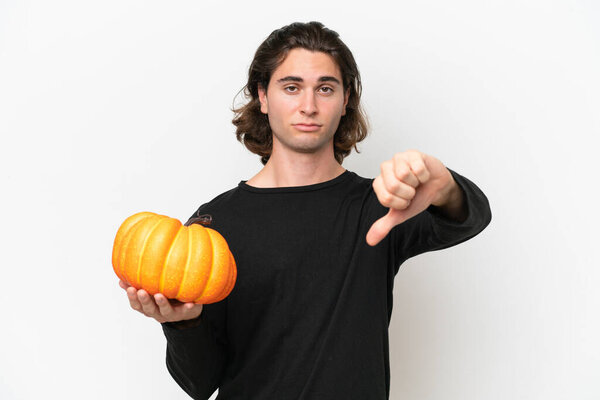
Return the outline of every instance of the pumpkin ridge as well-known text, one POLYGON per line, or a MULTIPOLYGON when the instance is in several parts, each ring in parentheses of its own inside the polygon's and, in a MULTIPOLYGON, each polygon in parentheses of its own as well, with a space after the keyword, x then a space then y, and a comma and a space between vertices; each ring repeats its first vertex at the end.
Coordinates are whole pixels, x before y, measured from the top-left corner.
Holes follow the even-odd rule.
MULTIPOLYGON (((137 254, 138 258, 133 260, 131 263, 127 263, 128 259, 133 257, 129 256, 133 253, 131 247, 132 244, 139 235, 140 231, 144 224, 150 220, 155 219, 160 216, 153 214, 155 215, 145 216, 138 221, 128 230, 123 242, 123 246, 121 251, 120 261, 124 276, 127 283, 139 289, 139 282, 135 282, 135 276, 132 272, 134 264, 139 264, 140 262, 139 254, 137 254)), ((137 273, 137 266, 136 268, 135 267, 137 273)))
MULTIPOLYGON (((230 290, 230 283, 233 277, 234 271, 234 267, 227 268, 227 274, 226 279, 224 279, 222 283, 221 290, 217 293, 216 293, 214 297, 214 301, 217 302, 223 300, 229 294, 230 290)), ((228 259, 231 266, 234 262, 233 260, 233 256, 228 246, 227 245, 228 259)))
POLYGON ((162 267, 161 274, 159 282, 159 292, 163 293, 164 289, 164 282, 167 268, 166 267, 168 264, 170 254, 171 256, 172 249, 173 249, 177 239, 182 231, 185 225, 181 225, 178 231, 174 237, 173 238, 170 245, 162 267))
POLYGON ((113 266, 119 278, 128 283, 125 274, 125 269, 124 262, 126 249, 131 237, 131 233, 135 228, 140 223, 146 218, 149 217, 145 214, 154 214, 149 212, 139 212, 126 219, 127 224, 123 223, 116 235, 114 243, 113 256, 113 266))
POLYGON ((204 294, 204 293, 209 286, 209 284, 212 284, 211 279, 214 267, 216 256, 215 257, 216 249, 211 236, 209 232, 207 232, 208 241, 209 243, 209 247, 212 251, 211 254, 211 264, 210 269, 208 273, 208 277, 205 283, 204 287, 202 291, 196 299, 200 299, 204 294))
POLYGON ((235 283, 237 276, 237 268, 234 257, 229 249, 229 255, 231 268, 230 269, 227 282, 225 285, 224 290, 219 299, 220 301, 227 297, 231 292, 235 283))
POLYGON ((182 276, 181 283, 180 281, 177 295, 174 297, 178 299, 181 294, 182 288, 184 288, 184 284, 188 272, 192 257, 192 243, 193 241, 191 229, 189 231, 187 243, 188 247, 186 262, 182 276))
POLYGON ((166 220, 165 218, 160 218, 157 222, 150 230, 146 236, 144 240, 144 242, 141 249, 139 253, 138 262, 137 272, 136 274, 137 284, 141 286, 141 271, 143 256, 146 249, 146 246, 149 240, 149 238, 156 229, 160 223, 166 220))

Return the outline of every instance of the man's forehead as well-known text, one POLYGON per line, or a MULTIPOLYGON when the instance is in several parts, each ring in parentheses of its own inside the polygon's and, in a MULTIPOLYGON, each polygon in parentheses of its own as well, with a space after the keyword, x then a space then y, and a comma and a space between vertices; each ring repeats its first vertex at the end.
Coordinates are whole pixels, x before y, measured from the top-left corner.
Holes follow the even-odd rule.
POLYGON ((328 81, 341 84, 342 77, 340 69, 334 58, 327 53, 316 51, 315 52, 303 49, 292 49, 280 65, 274 70, 271 79, 279 83, 283 83, 293 81, 297 82, 312 81, 323 82, 328 81))

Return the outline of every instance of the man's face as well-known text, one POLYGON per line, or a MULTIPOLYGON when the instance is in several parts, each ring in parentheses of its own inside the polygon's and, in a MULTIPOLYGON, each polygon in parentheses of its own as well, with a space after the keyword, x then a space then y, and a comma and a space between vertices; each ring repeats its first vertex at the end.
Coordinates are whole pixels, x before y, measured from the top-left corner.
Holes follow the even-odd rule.
POLYGON ((305 153, 313 153, 321 151, 333 151, 333 139, 342 115, 345 115, 349 92, 344 93, 341 71, 332 57, 322 52, 313 52, 300 48, 291 50, 282 64, 273 72, 266 93, 259 85, 259 95, 262 113, 268 114, 269 121, 273 134, 273 151, 289 151, 305 153))

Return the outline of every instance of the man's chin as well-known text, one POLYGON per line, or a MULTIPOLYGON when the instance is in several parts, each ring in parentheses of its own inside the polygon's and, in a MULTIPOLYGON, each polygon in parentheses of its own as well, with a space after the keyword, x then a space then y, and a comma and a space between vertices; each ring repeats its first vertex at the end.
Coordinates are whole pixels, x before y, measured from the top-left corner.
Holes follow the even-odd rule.
POLYGON ((314 144, 304 144, 298 145, 291 147, 291 151, 292 150, 299 153, 307 154, 318 153, 323 151, 329 144, 330 143, 322 143, 316 144, 312 143, 314 144))
POLYGON ((321 136, 311 132, 305 132, 293 135, 292 140, 281 140, 281 138, 274 138, 273 148, 274 150, 278 147, 282 147, 289 151, 305 154, 311 154, 321 152, 328 148, 329 146, 333 146, 333 136, 325 140, 322 136, 321 136))

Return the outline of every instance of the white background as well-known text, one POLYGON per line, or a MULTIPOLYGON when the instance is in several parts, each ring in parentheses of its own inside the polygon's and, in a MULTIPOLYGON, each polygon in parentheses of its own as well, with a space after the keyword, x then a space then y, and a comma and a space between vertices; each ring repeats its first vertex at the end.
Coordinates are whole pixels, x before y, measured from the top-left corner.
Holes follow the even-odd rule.
POLYGON ((235 140, 231 109, 237 92, 243 87, 254 51, 271 31, 294 21, 318 20, 337 32, 354 53, 363 78, 365 107, 372 125, 371 134, 343 164, 365 178, 378 176, 380 163, 400 151, 415 148, 432 155, 476 183, 489 196, 493 221, 479 236, 456 247, 415 257, 404 264, 395 280, 395 303, 391 326, 391 399, 413 400, 600 399, 600 287, 597 138, 600 132, 600 10, 597 2, 568 0, 414 1, 350 3, 346 1, 263 2, 147 1, 0 1, 0 146, 2 271, 0 349, 0 398, 5 399, 183 399, 188 398, 168 374, 165 365, 165 340, 159 324, 131 310, 111 266, 112 243, 120 222, 137 211, 152 211, 186 220, 198 206, 261 170, 260 160, 235 140))

